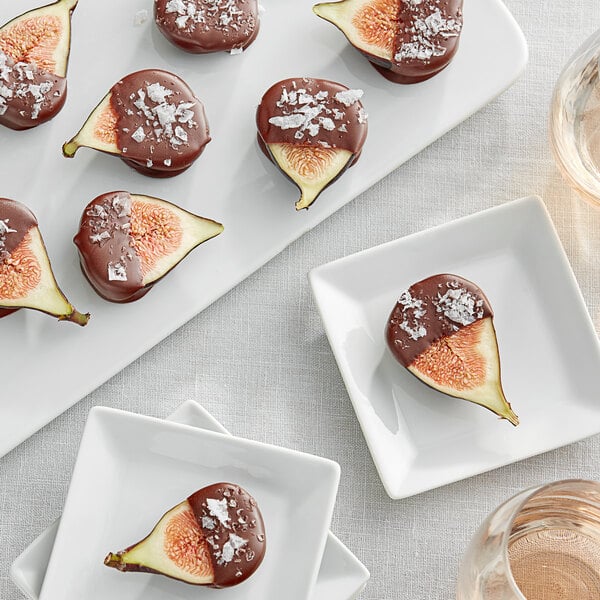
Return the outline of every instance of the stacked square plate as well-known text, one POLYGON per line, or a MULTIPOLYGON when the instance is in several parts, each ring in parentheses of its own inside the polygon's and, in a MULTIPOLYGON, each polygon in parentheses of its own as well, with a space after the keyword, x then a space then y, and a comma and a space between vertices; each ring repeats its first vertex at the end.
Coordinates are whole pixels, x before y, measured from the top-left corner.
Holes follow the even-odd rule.
POLYGON ((62 518, 39 537, 15 562, 11 571, 12 580, 30 598, 44 600, 60 597, 95 599, 110 597, 143 598, 147 600, 169 597, 197 599, 214 595, 214 590, 187 585, 157 575, 139 574, 124 575, 103 566, 103 558, 112 549, 123 547, 146 536, 163 513, 199 488, 222 480, 240 484, 255 497, 264 517, 268 543, 265 559, 255 574, 243 584, 217 592, 221 600, 232 600, 251 597, 272 600, 280 598, 283 589, 288 600, 350 600, 363 588, 369 577, 368 571, 344 545, 328 531, 334 506, 339 478, 339 466, 331 460, 230 436, 213 418, 196 403, 188 401, 166 421, 102 407, 92 408, 83 436, 62 518))

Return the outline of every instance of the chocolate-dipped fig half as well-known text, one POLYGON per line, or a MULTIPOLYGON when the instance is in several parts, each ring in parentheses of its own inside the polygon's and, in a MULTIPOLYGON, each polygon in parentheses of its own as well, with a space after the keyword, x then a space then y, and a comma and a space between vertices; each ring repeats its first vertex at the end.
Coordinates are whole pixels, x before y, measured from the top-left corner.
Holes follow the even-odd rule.
POLYGON ((431 387, 446 394, 473 402, 487 408, 514 425, 518 425, 518 418, 505 398, 500 379, 500 360, 491 306, 482 290, 473 283, 457 275, 439 274, 414 284, 402 293, 387 322, 386 331, 387 344, 395 358, 414 375, 431 387))
POLYGON ((362 90, 352 90, 341 84, 327 80, 307 78, 291 78, 276 83, 265 93, 257 109, 258 143, 265 154, 301 190, 301 196, 296 205, 297 210, 308 208, 325 188, 335 181, 346 169, 354 164, 360 155, 367 133, 367 115, 360 100, 363 94, 362 90))
POLYGON ((229 483, 215 483, 196 492, 165 514, 146 538, 120 552, 107 554, 104 564, 125 572, 140 572, 160 574, 191 584, 222 588, 231 587, 248 579, 260 565, 264 557, 266 546, 265 529, 261 513, 254 498, 240 486, 229 483))
POLYGON ((194 53, 206 53, 224 51, 239 53, 248 47, 257 37, 259 29, 258 0, 154 0, 154 17, 158 28, 169 41, 183 50, 194 53))
POLYGON ((343 32, 350 43, 361 52, 382 75, 396 83, 416 83, 433 77, 448 65, 457 51, 463 22, 462 8, 463 0, 343 0, 335 2, 328 2, 315 5, 312 10, 320 17, 334 24, 343 32))
POLYGON ((200 244, 220 234, 224 227, 215 221, 198 216, 164 200, 142 195, 135 195, 121 190, 100 195, 89 203, 84 210, 80 223, 80 227, 74 241, 79 251, 82 270, 97 293, 107 300, 122 303, 137 300, 147 293, 153 285, 170 271, 200 244))
POLYGON ((71 27, 71 15, 79 0, 59 0, 51 4, 29 11, 13 19, 0 28, 0 124, 16 130, 22 130, 35 127, 51 119, 58 113, 65 103, 67 86, 66 74, 70 49, 71 27))
POLYGON ((28 208, 17 201, 0 198, 0 309, 30 308, 50 314, 61 320, 71 321, 80 325, 86 325, 89 319, 89 314, 81 314, 71 305, 57 285, 36 218, 28 208))
POLYGON ((71 159, 80 147, 87 147, 119 156, 130 166, 144 174, 156 177, 170 177, 185 171, 199 157, 210 138, 208 125, 202 103, 186 83, 176 75, 163 70, 144 70, 130 74, 115 84, 90 115, 81 129, 71 140, 63 145, 63 155, 71 159))

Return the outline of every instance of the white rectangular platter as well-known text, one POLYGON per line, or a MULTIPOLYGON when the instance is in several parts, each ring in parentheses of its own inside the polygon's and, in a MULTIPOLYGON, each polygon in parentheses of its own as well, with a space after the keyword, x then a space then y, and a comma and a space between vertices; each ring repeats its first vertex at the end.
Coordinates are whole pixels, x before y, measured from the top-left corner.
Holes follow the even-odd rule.
MULTIPOLYGON (((283 248, 505 90, 523 70, 527 59, 526 43, 520 30, 500 0, 465 0, 465 24, 459 52, 450 67, 429 82, 404 87, 387 82, 351 47, 339 31, 311 12, 312 0, 264 0, 260 36, 243 55, 190 56, 171 46, 153 26, 151 0, 80 0, 74 14, 67 106, 52 122, 24 133, 0 129, 0 196, 22 201, 36 213, 60 285, 79 310, 92 312, 92 322, 83 329, 31 311, 21 311, 0 321, 0 334, 6 345, 0 363, 0 457, 86 395, 279 253, 283 248), (161 197, 224 224, 225 232, 194 252, 172 273, 143 299, 128 305, 111 304, 97 297, 81 274, 73 239, 83 207, 98 194, 118 189, 161 197), (154 180, 134 172, 116 158, 84 149, 71 162, 61 156, 61 145, 76 132, 92 108, 116 81, 128 73, 145 68, 162 68, 176 73, 186 80, 205 104, 213 139, 194 167, 174 179, 154 180), (293 75, 332 79, 364 91, 363 102, 369 114, 369 135, 360 161, 323 195, 310 210, 295 214, 296 189, 267 162, 255 143, 254 111, 264 91, 276 81, 293 75), (140 11, 148 11, 150 18, 138 25, 140 11)), ((0 24, 37 5, 36 0, 0 3, 0 24)))

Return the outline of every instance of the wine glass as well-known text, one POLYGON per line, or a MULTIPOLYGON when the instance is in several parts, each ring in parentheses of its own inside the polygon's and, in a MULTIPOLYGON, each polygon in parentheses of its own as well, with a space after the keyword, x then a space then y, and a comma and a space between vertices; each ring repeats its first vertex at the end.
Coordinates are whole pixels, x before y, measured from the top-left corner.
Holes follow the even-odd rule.
POLYGON ((485 520, 470 543, 460 568, 457 587, 457 600, 600 600, 600 483, 582 480, 566 480, 524 490, 501 505, 485 520))
POLYGON ((556 162, 567 182, 585 199, 600 207, 600 31, 597 31, 576 51, 562 71, 554 90, 550 113, 550 142, 556 162))

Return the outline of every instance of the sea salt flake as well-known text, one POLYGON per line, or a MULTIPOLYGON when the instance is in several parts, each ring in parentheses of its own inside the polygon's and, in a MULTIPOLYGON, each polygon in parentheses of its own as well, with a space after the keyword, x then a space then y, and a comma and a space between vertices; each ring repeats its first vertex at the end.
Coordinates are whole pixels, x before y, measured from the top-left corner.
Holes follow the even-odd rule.
POLYGON ((112 206, 118 218, 129 217, 131 214, 131 198, 129 195, 119 194, 112 201, 112 206))
POLYGON ((207 506, 210 514, 215 517, 220 521, 223 526, 228 527, 228 523, 230 519, 227 504, 227 500, 223 499, 219 500, 215 499, 207 499, 207 506))
POLYGON ((142 126, 140 126, 131 136, 136 142, 141 143, 146 137, 146 135, 142 126))
POLYGON ((98 234, 94 234, 89 236, 91 242, 100 244, 111 237, 110 233, 107 231, 102 231, 102 232, 98 234))
POLYGON ((182 15, 177 17, 175 21, 176 25, 179 29, 184 29, 190 17, 187 15, 182 15))
POLYGON ((446 318, 456 323, 466 326, 483 317, 483 302, 479 303, 478 298, 468 290, 463 288, 450 289, 443 295, 439 294, 435 302, 436 306, 436 311, 443 314, 446 318))
POLYGON ((269 120, 269 123, 284 130, 290 129, 297 128, 301 126, 305 123, 306 117, 301 114, 292 114, 288 115, 271 117, 269 120))
POLYGON ((423 301, 418 298, 414 298, 409 290, 405 290, 400 296, 398 302, 402 307, 402 311, 403 321, 399 323, 399 327, 408 334, 409 338, 415 341, 427 335, 427 331, 421 320, 425 316, 426 312, 423 307, 423 301))
POLYGON ((334 121, 330 118, 326 117, 324 117, 320 119, 320 123, 323 128, 328 131, 332 131, 335 129, 335 125, 334 121))
POLYGON ((237 550, 238 550, 247 544, 247 540, 235 534, 231 533, 229 535, 229 540, 223 545, 222 552, 218 564, 226 564, 232 561, 234 557, 237 550))
POLYGON ((174 131, 174 135, 185 143, 189 142, 188 141, 188 135, 186 131, 180 126, 176 126, 174 131))
POLYGON ((0 218, 0 236, 4 237, 3 236, 8 233, 16 233, 17 231, 13 229, 10 228, 8 224, 9 220, 10 219, 2 220, 0 218))
POLYGON ((167 13, 177 13, 182 15, 186 13, 186 6, 183 0, 168 0, 165 11, 167 13))
POLYGON ((364 91, 360 89, 351 89, 335 93, 335 99, 347 107, 351 106, 362 98, 364 91))
POLYGON ((149 17, 148 11, 146 9, 142 9, 142 10, 137 11, 134 17, 134 24, 135 26, 139 26, 143 24, 148 21, 149 17))
POLYGON ((173 91, 163 86, 158 83, 153 83, 147 87, 148 96, 151 100, 157 104, 161 104, 165 103, 166 99, 173 94, 173 91))
POLYGON ((127 281, 127 277, 126 266, 120 262, 115 263, 109 262, 108 265, 108 281, 127 281))

